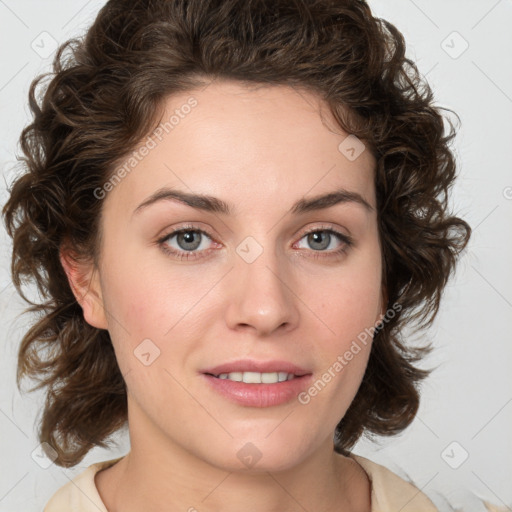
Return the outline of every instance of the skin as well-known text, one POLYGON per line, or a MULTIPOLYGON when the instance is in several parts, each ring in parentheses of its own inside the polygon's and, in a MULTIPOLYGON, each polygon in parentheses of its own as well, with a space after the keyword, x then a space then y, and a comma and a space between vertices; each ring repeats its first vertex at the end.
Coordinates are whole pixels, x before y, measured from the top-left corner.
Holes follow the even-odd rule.
POLYGON ((368 362, 370 342, 305 406, 294 399, 283 405, 259 408, 232 403, 205 384, 199 370, 240 358, 289 361, 311 371, 316 381, 366 328, 376 325, 384 314, 380 241, 378 235, 374 182, 375 159, 368 149, 352 162, 337 147, 349 135, 341 130, 317 96, 285 86, 249 87, 236 82, 216 81, 205 88, 170 97, 165 104, 164 120, 192 96, 199 102, 104 199, 99 265, 72 263, 65 250, 60 257, 88 324, 108 330, 128 389, 128 416, 131 450, 119 463, 97 474, 95 484, 109 512, 189 510, 234 512, 245 509, 255 512, 319 510, 370 511, 370 482, 356 460, 333 452, 333 432, 355 396, 368 362), (161 200, 135 213, 137 207, 162 186, 215 196, 232 205, 233 215, 200 211, 177 201, 161 200), (372 211, 354 202, 339 203, 331 207, 298 215, 288 212, 296 201, 343 188, 357 192, 373 207, 372 211), (195 234, 202 240, 195 259, 181 260, 164 252, 164 245, 186 254, 176 235, 159 244, 157 240, 186 223, 211 235, 195 234), (354 244, 338 255, 334 254, 346 244, 334 235, 326 249, 303 233, 314 228, 321 232, 330 228, 352 237, 354 244), (145 338, 159 348, 161 354, 147 367, 133 353, 145 338), (235 249, 250 235, 264 251, 250 264, 235 249), (253 467, 245 466, 236 453, 250 441, 262 456, 253 467))

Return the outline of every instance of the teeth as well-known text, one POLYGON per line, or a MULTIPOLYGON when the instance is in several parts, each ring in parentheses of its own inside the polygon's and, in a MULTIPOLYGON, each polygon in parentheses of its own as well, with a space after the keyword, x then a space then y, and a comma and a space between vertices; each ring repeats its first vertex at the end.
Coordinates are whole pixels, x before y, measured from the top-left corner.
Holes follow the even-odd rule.
POLYGON ((279 382, 279 374, 276 372, 272 373, 262 373, 261 376, 261 383, 274 383, 279 382))
POLYGON ((261 383, 262 381, 262 374, 257 372, 244 372, 242 376, 242 381, 246 383, 261 383))
POLYGON ((293 374, 289 374, 289 375, 285 372, 279 372, 278 377, 280 382, 282 381, 289 380, 289 378, 293 378, 294 376, 293 374))
POLYGON ((258 383, 271 384, 281 382, 295 378, 295 374, 289 374, 285 372, 259 373, 261 372, 233 372, 229 373, 223 373, 217 376, 220 379, 226 379, 239 382, 250 383, 258 383))

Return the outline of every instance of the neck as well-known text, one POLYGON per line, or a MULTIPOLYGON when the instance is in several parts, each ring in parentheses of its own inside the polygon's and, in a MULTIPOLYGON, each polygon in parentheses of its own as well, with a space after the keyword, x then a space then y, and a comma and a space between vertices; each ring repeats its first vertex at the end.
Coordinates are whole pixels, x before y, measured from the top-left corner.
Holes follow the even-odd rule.
POLYGON ((290 468, 273 471, 259 471, 254 469, 243 471, 230 471, 206 462, 173 442, 160 431, 155 431, 148 435, 147 424, 143 430, 137 422, 129 422, 130 428, 131 451, 118 463, 96 475, 96 486, 109 512, 128 512, 146 510, 157 512, 185 511, 190 512, 238 512, 244 509, 253 512, 275 512, 285 510, 292 512, 319 510, 327 512, 342 511, 370 511, 370 483, 364 470, 351 458, 334 453, 332 442, 328 440, 317 450, 290 468))

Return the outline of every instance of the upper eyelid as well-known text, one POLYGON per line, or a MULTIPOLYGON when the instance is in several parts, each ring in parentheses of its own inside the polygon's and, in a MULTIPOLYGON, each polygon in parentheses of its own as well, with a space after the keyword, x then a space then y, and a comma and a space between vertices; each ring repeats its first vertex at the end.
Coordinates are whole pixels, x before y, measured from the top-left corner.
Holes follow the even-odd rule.
POLYGON ((163 235, 159 237, 159 240, 164 240, 170 237, 178 234, 182 232, 192 231, 199 232, 208 236, 212 241, 215 237, 212 235, 206 230, 202 228, 200 228, 196 226, 186 226, 186 225, 181 227, 175 228, 169 231, 168 233, 163 235))

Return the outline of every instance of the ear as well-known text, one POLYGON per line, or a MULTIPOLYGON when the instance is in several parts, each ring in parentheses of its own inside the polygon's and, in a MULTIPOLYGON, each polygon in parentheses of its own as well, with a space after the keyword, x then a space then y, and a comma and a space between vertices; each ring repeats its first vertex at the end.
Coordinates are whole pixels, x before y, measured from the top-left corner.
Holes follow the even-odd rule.
POLYGON ((107 329, 108 325, 104 309, 101 286, 97 269, 93 262, 85 262, 79 259, 73 251, 62 246, 59 252, 60 261, 68 279, 72 291, 77 301, 82 308, 85 321, 92 326, 102 329, 107 329))

